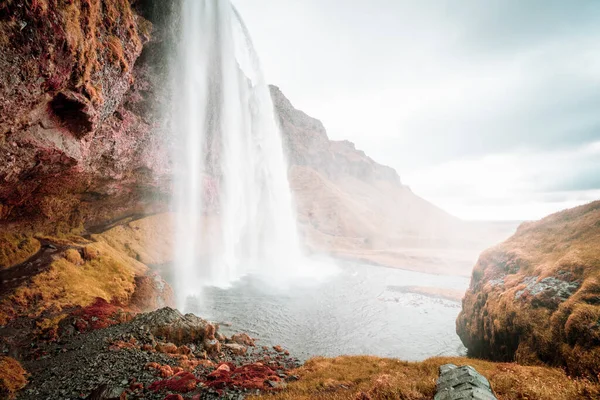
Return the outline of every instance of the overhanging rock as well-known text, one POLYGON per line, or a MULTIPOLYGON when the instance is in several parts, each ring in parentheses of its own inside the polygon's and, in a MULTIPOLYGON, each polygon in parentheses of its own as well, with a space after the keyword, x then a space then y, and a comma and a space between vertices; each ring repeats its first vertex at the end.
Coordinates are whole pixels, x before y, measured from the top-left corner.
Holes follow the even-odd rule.
POLYGON ((437 393, 433 400, 497 400, 492 391, 489 381, 472 367, 468 366, 457 367, 455 364, 447 364, 440 367, 440 375, 437 381, 437 393))

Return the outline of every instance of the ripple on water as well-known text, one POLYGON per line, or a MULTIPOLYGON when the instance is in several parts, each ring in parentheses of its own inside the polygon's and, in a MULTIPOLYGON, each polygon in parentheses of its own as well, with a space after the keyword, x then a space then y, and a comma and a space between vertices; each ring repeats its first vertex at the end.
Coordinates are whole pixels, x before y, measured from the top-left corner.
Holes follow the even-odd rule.
POLYGON ((409 271, 358 264, 343 264, 339 273, 328 280, 311 285, 289 286, 280 291, 270 289, 263 280, 247 277, 229 289, 205 288, 202 299, 190 304, 190 311, 217 321, 225 321, 233 325, 222 327, 223 332, 244 331, 259 339, 258 345, 282 345, 296 355, 304 358, 316 355, 333 356, 348 354, 369 354, 386 357, 396 357, 408 360, 419 360, 438 355, 464 355, 465 350, 455 332, 455 320, 460 310, 460 303, 453 301, 410 292, 404 293, 390 290, 390 286, 421 286, 464 291, 468 285, 468 279, 463 277, 433 275, 409 271))

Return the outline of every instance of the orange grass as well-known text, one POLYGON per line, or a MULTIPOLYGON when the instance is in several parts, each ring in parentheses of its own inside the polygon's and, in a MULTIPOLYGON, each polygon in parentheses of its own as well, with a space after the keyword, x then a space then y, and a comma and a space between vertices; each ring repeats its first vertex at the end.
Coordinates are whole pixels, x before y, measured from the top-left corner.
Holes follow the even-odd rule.
POLYGON ((499 400, 556 400, 595 399, 600 398, 600 385, 583 380, 575 380, 568 377, 562 370, 546 367, 523 366, 507 363, 498 363, 466 358, 434 358, 419 362, 407 362, 395 359, 388 359, 369 356, 344 356, 335 358, 312 358, 304 366, 293 372, 299 376, 300 380, 292 383, 283 391, 277 394, 251 397, 255 399, 290 400, 295 399, 324 399, 419 400, 432 399, 435 393, 435 383, 440 365, 451 363, 458 365, 471 365, 488 378, 499 400))

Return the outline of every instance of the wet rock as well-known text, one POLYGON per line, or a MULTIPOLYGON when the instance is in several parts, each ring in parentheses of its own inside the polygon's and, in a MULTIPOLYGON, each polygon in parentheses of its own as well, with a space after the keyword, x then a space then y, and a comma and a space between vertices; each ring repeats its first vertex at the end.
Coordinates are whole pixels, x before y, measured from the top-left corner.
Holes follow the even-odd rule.
POLYGON ((277 345, 273 346, 273 349, 279 353, 283 353, 284 351, 284 350, 280 345, 277 345))
POLYGON ((470 366, 466 366, 458 367, 453 364, 448 364, 440 366, 440 375, 436 383, 437 392, 433 400, 497 400, 492 391, 489 381, 470 366))
POLYGON ((203 345, 204 349, 208 354, 209 355, 213 355, 221 352, 221 343, 217 340, 213 338, 213 339, 206 338, 203 342, 203 345))
POLYGON ((255 346, 255 342, 248 334, 244 333, 240 333, 233 335, 231 338, 231 342, 246 346, 254 347, 255 346))
POLYGON ((244 346, 236 343, 232 343, 228 344, 224 344, 223 347, 229 350, 235 355, 237 355, 241 356, 245 355, 247 351, 247 347, 244 346))

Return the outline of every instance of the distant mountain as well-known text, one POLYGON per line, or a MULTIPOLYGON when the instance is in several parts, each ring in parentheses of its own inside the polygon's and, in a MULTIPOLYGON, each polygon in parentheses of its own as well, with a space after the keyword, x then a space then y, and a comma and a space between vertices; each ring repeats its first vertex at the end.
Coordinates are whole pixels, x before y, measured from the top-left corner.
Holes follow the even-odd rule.
POLYGON ((469 274, 476 255, 471 252, 466 260, 463 253, 457 258, 457 249, 482 249, 492 244, 494 239, 487 240, 482 248, 481 241, 481 229, 492 233, 487 226, 466 223, 454 217, 412 192, 409 187, 402 184, 400 176, 394 169, 378 163, 359 150, 350 141, 333 141, 328 138, 325 128, 321 122, 296 109, 278 87, 271 86, 271 93, 278 116, 290 165, 289 178, 295 196, 300 227, 311 249, 390 266, 418 269, 426 269, 437 272, 447 272, 469 274), (446 249, 446 253, 435 255, 431 252, 431 248, 446 249))

